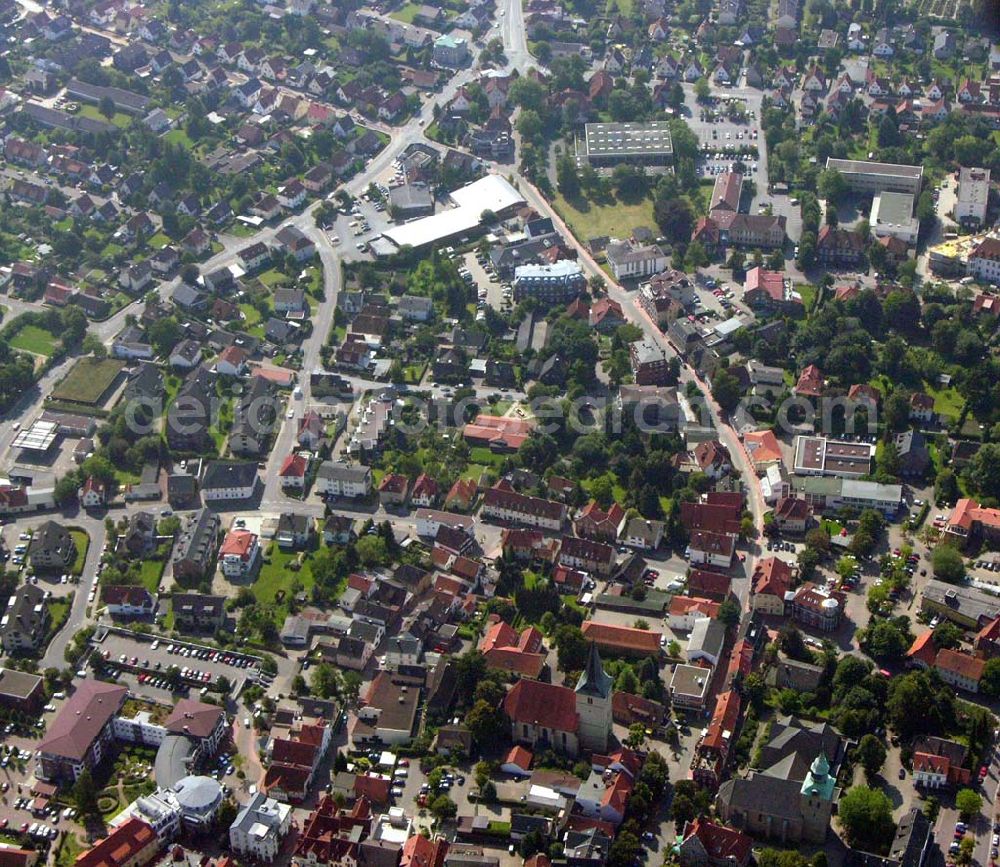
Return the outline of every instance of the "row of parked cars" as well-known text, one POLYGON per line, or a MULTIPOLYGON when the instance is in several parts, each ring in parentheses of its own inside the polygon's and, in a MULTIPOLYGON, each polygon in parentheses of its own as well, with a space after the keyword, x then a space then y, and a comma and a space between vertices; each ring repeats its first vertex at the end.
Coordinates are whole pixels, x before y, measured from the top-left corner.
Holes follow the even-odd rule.
MULTIPOLYGON (((168 654, 176 654, 186 658, 195 658, 224 664, 239 668, 248 668, 253 666, 256 661, 253 657, 245 656, 238 654, 232 654, 207 648, 202 648, 172 643, 167 645, 166 650, 168 654)), ((161 642, 157 641, 152 642, 151 649, 156 650, 161 642)))

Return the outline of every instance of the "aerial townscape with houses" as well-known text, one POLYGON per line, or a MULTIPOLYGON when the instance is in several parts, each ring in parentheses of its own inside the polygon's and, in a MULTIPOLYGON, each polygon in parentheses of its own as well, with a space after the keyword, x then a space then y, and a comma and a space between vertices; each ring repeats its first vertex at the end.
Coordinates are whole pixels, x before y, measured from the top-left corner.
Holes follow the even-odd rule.
POLYGON ((1000 190, 1000 0, 0 0, 0 867, 999 867, 1000 841, 1000 190))

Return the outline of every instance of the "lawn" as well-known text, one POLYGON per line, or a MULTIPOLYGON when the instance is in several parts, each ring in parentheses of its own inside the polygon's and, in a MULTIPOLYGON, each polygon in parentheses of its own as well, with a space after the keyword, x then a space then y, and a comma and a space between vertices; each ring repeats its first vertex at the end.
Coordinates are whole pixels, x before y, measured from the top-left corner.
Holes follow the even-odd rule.
POLYGON ((409 364, 404 367, 404 382, 408 384, 417 384, 421 381, 427 366, 424 362, 417 364, 409 364))
POLYGON ((226 233, 235 237, 244 238, 250 237, 256 235, 259 230, 243 223, 238 222, 234 222, 231 226, 226 229, 226 233))
POLYGON ((269 561, 264 563, 252 588, 259 605, 264 606, 273 613, 275 622, 280 627, 288 613, 288 604, 294 593, 303 592, 309 595, 315 583, 308 558, 300 570, 296 571, 289 567, 297 560, 298 552, 285 552, 272 542, 267 550, 266 556, 269 561), (298 587, 292 587, 297 581, 298 587))
POLYGON ((626 497, 626 493, 625 489, 614 475, 609 472, 597 477, 580 481, 581 487, 590 495, 592 488, 598 480, 605 477, 611 482, 614 500, 617 502, 623 502, 626 497))
POLYGON ((558 213, 567 223, 578 239, 582 241, 595 237, 603 236, 627 238, 635 228, 642 226, 655 230, 652 199, 647 198, 635 203, 625 203, 617 200, 610 203, 594 203, 582 198, 569 203, 561 194, 556 194, 552 203, 558 213))
POLYGON ((68 618, 73 598, 73 594, 72 593, 62 598, 56 598, 49 600, 48 607, 50 619, 48 631, 48 636, 49 640, 64 626, 68 618))
POLYGON ((935 388, 928 385, 926 390, 929 395, 934 398, 934 409, 936 413, 955 419, 960 415, 964 404, 964 400, 956 389, 951 387, 945 388, 935 388))
POLYGON ((191 150, 194 146, 192 141, 183 129, 174 129, 164 135, 163 139, 172 144, 178 144, 182 146, 187 150, 191 150))
POLYGON ((504 455, 494 452, 487 447, 478 446, 470 449, 470 457, 472 462, 483 465, 484 467, 496 469, 502 465, 505 459, 504 455))
POLYGON ((171 239, 164 232, 157 232, 148 241, 149 246, 154 249, 160 249, 171 243, 171 239))
POLYGON ((837 536, 841 534, 843 527, 839 522, 829 519, 823 519, 820 524, 821 528, 826 530, 831 537, 837 536))
POLYGON ((290 278, 282 272, 273 268, 261 273, 258 278, 262 284, 270 288, 283 284, 287 284, 291 282, 290 278))
POLYGON ((64 401, 95 405, 111 386, 124 366, 124 362, 114 359, 99 359, 87 357, 78 360, 70 371, 52 392, 52 398, 57 401, 64 401))
POLYGON ((116 112, 110 120, 106 116, 102 114, 97 106, 91 105, 82 105, 79 111, 79 115, 93 119, 105 123, 109 122, 121 129, 125 129, 131 124, 132 118, 127 114, 120 112, 116 112))
POLYGON ((14 349, 32 353, 36 355, 49 356, 55 351, 56 337, 49 332, 35 325, 24 325, 14 336, 10 341, 10 346, 14 349))
POLYGON ((262 317, 260 313, 254 306, 247 302, 243 302, 238 305, 244 319, 243 325, 245 330, 249 332, 257 326, 261 326, 261 334, 263 334, 262 317))
POLYGON ((161 560, 146 560, 141 563, 139 575, 139 583, 152 594, 157 594, 165 567, 165 562, 161 560))
POLYGON ((709 181, 703 180, 699 182, 694 202, 695 208, 698 214, 707 214, 708 212, 714 187, 714 181, 709 181))
POLYGON ((484 473, 488 472, 492 468, 479 463, 469 463, 461 475, 461 479, 474 479, 477 483, 484 473))
POLYGON ((412 24, 419 12, 420 4, 414 3, 408 3, 398 10, 390 14, 390 17, 407 24, 412 24))
POLYGON ((72 574, 77 575, 81 575, 83 571, 90 542, 88 534, 81 529, 71 529, 69 532, 76 546, 76 558, 71 570, 72 574))

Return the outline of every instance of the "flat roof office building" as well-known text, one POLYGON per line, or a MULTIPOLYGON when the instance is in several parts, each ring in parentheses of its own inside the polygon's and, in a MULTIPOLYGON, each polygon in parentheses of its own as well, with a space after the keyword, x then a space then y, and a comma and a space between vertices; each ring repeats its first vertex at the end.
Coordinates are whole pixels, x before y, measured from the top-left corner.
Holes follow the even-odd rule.
POLYGON ((673 163, 673 147, 668 121, 658 121, 646 123, 586 123, 584 139, 577 142, 578 164, 589 164, 594 167, 612 167, 622 164, 640 166, 667 166, 673 163))
POLYGON ((882 192, 893 192, 918 194, 921 188, 923 167, 854 160, 838 159, 829 157, 825 168, 837 170, 843 177, 852 191, 858 193, 876 194, 882 192))

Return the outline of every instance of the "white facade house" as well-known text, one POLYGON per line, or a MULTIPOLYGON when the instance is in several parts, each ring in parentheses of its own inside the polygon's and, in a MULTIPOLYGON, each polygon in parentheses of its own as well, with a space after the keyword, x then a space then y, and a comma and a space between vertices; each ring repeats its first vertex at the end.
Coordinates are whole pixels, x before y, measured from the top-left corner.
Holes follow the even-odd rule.
POLYGON ((252 497, 258 483, 257 464, 247 462, 215 461, 209 463, 202 480, 202 497, 205 502, 248 499, 252 497))
POLYGON ((461 530, 469 536, 473 536, 475 531, 475 522, 471 517, 444 511, 426 508, 419 508, 415 514, 417 536, 429 538, 436 538, 440 526, 447 526, 461 530))
POLYGON ((979 244, 968 259, 968 273, 979 281, 1000 284, 1000 239, 987 237, 979 244))
POLYGON ((626 242, 613 242, 606 250, 607 261, 616 281, 646 278, 662 272, 669 266, 669 260, 662 248, 654 244, 641 246, 626 242))
POLYGON ((252 573, 260 556, 260 550, 259 539, 257 535, 245 530, 235 530, 227 535, 219 552, 219 560, 223 574, 230 578, 240 578, 252 573))
POLYGON ((685 654, 688 662, 692 663, 698 660, 704 660, 714 667, 718 664, 725 640, 726 628, 721 622, 704 617, 696 620, 691 632, 685 654))
POLYGON ((990 170, 985 168, 976 168, 962 167, 959 172, 958 192, 954 215, 956 221, 960 224, 985 224, 989 196, 990 182, 990 170))
POLYGON ((292 808, 287 804, 281 803, 267 796, 261 792, 257 792, 238 814, 229 831, 230 847, 236 853, 269 863, 277 856, 282 840, 288 832, 291 822, 292 808))
POLYGON ((332 461, 324 461, 319 468, 316 481, 316 490, 322 495, 337 497, 352 498, 367 497, 371 491, 372 479, 371 469, 366 466, 346 466, 337 464, 332 461))

